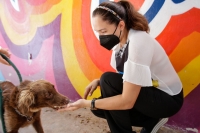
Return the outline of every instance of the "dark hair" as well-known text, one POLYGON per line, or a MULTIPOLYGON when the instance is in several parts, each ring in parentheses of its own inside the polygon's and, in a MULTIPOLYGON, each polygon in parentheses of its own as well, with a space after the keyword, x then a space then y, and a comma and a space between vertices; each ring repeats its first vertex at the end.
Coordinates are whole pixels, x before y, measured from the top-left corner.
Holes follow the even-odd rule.
MULTIPOLYGON (((149 32, 149 28, 147 19, 141 14, 135 10, 133 5, 128 1, 124 0, 121 0, 117 2, 112 2, 110 1, 101 3, 99 6, 107 7, 108 8, 112 10, 117 14, 118 14, 121 19, 125 22, 127 30, 131 29, 131 28, 135 30, 139 30, 149 32)), ((109 11, 101 8, 96 8, 93 12, 92 16, 100 15, 104 21, 108 21, 111 25, 112 24, 118 25, 118 24, 120 20, 118 17, 109 11)))

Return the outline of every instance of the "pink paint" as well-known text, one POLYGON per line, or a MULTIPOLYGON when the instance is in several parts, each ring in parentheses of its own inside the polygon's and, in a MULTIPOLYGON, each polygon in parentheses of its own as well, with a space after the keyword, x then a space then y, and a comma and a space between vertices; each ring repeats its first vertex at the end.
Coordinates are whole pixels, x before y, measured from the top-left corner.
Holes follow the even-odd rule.
POLYGON ((30 5, 37 6, 41 5, 47 1, 48 0, 26 0, 30 5))
POLYGON ((0 46, 3 48, 7 48, 8 50, 8 48, 2 35, 0 31, 0 46))
POLYGON ((52 46, 54 45, 51 45, 51 51, 48 52, 51 52, 51 56, 49 56, 48 60, 46 60, 45 78, 47 80, 53 84, 54 84, 55 89, 58 91, 55 79, 53 67, 52 52, 53 51, 52 46))
MULTIPOLYGON (((48 67, 49 70, 50 66, 49 67, 48 65, 50 61, 52 63, 52 50, 54 39, 54 35, 51 36, 51 37, 43 41, 42 48, 41 48, 39 53, 37 57, 34 59, 33 59, 31 64, 29 66, 28 57, 28 50, 27 53, 27 60, 23 59, 20 58, 16 56, 11 53, 11 59, 13 62, 17 67, 22 74, 27 76, 29 75, 33 75, 39 72, 44 68, 48 67), (48 64, 47 62, 48 60, 48 64)), ((0 35, 0 40, 1 44, 0 45, 5 48, 8 48, 1 34, 0 35)))
POLYGON ((4 14, 10 15, 14 21, 19 22, 17 23, 22 23, 26 21, 27 20, 29 16, 27 15, 29 11, 27 11, 25 10, 25 6, 24 2, 23 2, 20 0, 18 2, 19 6, 19 10, 21 11, 16 11, 14 7, 12 5, 10 1, 11 0, 8 0, 4 1, 4 6, 5 6, 4 8, 6 13, 4 14))
MULTIPOLYGON (((11 56, 11 61, 16 65, 20 72, 22 74, 26 76, 32 75, 36 74, 41 73, 42 70, 46 70, 45 73, 45 79, 49 81, 50 82, 55 85, 55 88, 57 88, 56 86, 56 82, 54 77, 52 61, 52 56, 54 36, 52 35, 51 37, 47 39, 43 42, 42 49, 40 51, 40 55, 39 53, 38 57, 33 60, 31 65, 29 65, 28 60, 28 53, 27 56, 27 60, 22 59, 17 57, 18 56, 12 55, 11 56)), ((2 48, 6 48, 9 49, 4 40, 0 32, 0 45, 2 48)))

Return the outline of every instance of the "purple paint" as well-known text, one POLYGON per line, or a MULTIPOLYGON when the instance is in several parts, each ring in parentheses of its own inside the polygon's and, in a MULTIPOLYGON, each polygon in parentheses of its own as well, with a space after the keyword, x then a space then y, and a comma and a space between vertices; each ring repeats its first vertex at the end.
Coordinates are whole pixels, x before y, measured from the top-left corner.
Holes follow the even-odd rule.
POLYGON ((200 95, 200 85, 198 85, 195 89, 186 96, 184 100, 184 103, 180 111, 175 115, 170 118, 168 124, 177 127, 182 127, 183 129, 188 128, 194 128, 199 129, 200 127, 200 95))
POLYGON ((75 100, 81 98, 72 85, 67 75, 64 65, 61 47, 60 36, 60 25, 61 15, 58 15, 56 19, 51 23, 45 26, 41 27, 38 28, 36 34, 30 42, 25 45, 17 45, 13 44, 11 40, 8 38, 7 34, 6 34, 1 21, 0 22, 0 30, 5 41, 8 46, 11 53, 20 58, 28 60, 27 59, 27 52, 31 53, 33 60, 38 55, 41 48, 44 40, 45 40, 53 35, 54 35, 53 52, 52 57, 54 76, 55 74, 55 80, 57 87, 58 91, 63 94, 69 97, 70 99, 75 100))

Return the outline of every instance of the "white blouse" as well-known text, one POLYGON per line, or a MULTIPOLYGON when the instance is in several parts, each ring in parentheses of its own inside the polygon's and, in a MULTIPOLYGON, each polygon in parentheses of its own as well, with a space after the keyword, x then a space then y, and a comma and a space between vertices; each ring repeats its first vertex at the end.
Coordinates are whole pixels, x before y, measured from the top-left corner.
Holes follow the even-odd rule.
MULTIPOLYGON (((141 85, 142 87, 149 86, 153 86, 152 82, 152 78, 153 80, 157 80, 159 85, 157 88, 169 94, 170 95, 175 95, 179 93, 182 89, 182 84, 168 57, 165 51, 159 43, 147 33, 144 31, 139 31, 131 29, 129 32, 128 37, 129 42, 128 49, 128 58, 124 65, 124 69, 123 80, 137 85, 141 85)), ((120 48, 119 44, 115 46, 114 46, 112 50, 113 50, 111 58, 111 65, 116 71, 116 65, 115 54, 120 48)))

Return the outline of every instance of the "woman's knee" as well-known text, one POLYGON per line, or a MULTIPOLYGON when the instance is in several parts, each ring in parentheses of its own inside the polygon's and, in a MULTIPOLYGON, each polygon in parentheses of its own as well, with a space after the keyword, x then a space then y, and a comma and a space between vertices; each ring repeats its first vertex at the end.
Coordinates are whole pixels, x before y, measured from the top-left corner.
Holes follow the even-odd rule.
POLYGON ((119 73, 110 72, 106 72, 103 74, 102 75, 100 79, 100 85, 102 96, 103 98, 112 96, 117 95, 122 93, 123 83, 122 75, 118 74, 119 73))
POLYGON ((120 74, 113 72, 106 72, 102 74, 100 78, 100 85, 105 83, 116 84, 116 80, 117 81, 121 80, 122 83, 122 76, 120 74))
POLYGON ((113 72, 106 72, 102 74, 100 78, 100 82, 104 82, 110 79, 110 76, 114 75, 113 74, 113 72))
POLYGON ((112 79, 110 78, 114 77, 112 72, 106 72, 102 74, 100 78, 100 85, 102 89, 107 88, 108 85, 109 87, 112 83, 111 84, 112 80, 111 82, 112 79))

